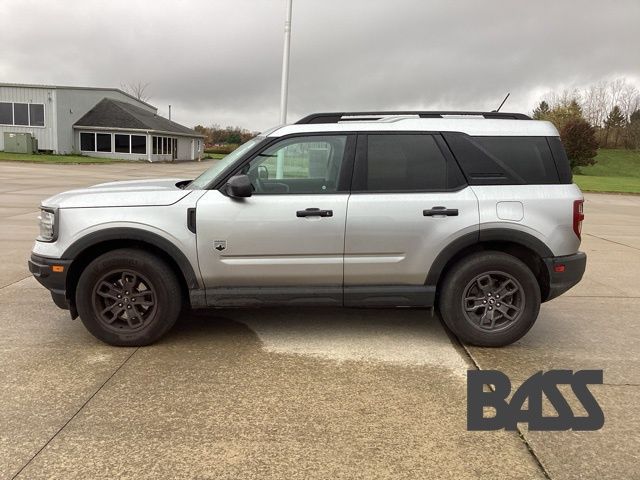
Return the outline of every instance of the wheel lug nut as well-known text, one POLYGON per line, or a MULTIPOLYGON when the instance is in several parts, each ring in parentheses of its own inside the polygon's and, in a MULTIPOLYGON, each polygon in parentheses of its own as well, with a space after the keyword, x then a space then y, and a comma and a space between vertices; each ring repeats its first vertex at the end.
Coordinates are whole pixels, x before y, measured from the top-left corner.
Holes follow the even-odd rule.
POLYGON ((127 305, 127 309, 131 309, 132 308, 131 305, 127 305))
POLYGON ((119 299, 122 297, 119 293, 117 296, 118 300, 119 299))
POLYGON ((483 304, 486 304, 488 302, 485 300, 483 300, 483 304))
POLYGON ((497 303, 497 306, 500 307, 501 305, 501 303, 497 303))
POLYGON ((121 303, 119 303, 118 306, 121 307, 124 305, 121 303))

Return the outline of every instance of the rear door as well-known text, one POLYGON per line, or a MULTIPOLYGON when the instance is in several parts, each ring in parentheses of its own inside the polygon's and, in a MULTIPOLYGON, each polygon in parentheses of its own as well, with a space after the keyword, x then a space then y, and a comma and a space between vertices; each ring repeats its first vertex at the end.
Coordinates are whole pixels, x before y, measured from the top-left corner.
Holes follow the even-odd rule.
POLYGON ((467 186, 460 170, 440 135, 417 132, 385 133, 358 135, 352 192, 349 201, 346 227, 344 276, 346 305, 377 304, 416 305, 429 305, 433 300, 435 286, 425 286, 427 274, 436 256, 455 239, 464 235, 477 233, 479 226, 478 200, 472 190, 467 186))

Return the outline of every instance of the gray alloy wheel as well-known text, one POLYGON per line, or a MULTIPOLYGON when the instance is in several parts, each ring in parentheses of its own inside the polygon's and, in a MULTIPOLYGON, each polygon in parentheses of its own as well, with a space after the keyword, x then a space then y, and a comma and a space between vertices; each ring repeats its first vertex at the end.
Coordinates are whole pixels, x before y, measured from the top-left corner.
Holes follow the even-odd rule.
POLYGON ((93 305, 97 318, 105 329, 111 330, 117 333, 132 333, 142 329, 151 322, 157 311, 156 297, 157 293, 152 283, 144 276, 138 272, 129 269, 127 270, 116 270, 108 272, 99 279, 93 290, 93 305))
POLYGON ((507 328, 518 320, 524 311, 525 301, 525 293, 519 282, 510 274, 500 271, 491 271, 478 275, 466 285, 462 300, 462 307, 465 316, 472 326, 481 330, 496 332, 507 328))

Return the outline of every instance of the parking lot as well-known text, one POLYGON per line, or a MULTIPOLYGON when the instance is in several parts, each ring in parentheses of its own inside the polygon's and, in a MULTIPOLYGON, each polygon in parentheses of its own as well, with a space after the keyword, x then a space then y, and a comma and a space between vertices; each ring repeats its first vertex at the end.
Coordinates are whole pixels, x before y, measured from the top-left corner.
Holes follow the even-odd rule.
POLYGON ((640 314, 640 196, 586 194, 583 246, 589 257, 584 281, 559 299, 543 305, 538 321, 529 334, 512 346, 498 349, 465 348, 450 338, 438 319, 424 310, 370 310, 304 309, 222 310, 188 314, 159 344, 143 348, 114 348, 100 343, 52 302, 48 292, 30 276, 25 264, 37 231, 37 211, 40 200, 60 191, 110 180, 155 177, 191 177, 208 166, 204 163, 156 164, 56 165, 0 163, 0 478, 192 478, 196 479, 425 478, 640 478, 640 314), (596 432, 467 432, 466 427, 466 369, 502 369, 516 386, 540 369, 604 369, 604 385, 590 387, 605 413, 605 426, 596 432))

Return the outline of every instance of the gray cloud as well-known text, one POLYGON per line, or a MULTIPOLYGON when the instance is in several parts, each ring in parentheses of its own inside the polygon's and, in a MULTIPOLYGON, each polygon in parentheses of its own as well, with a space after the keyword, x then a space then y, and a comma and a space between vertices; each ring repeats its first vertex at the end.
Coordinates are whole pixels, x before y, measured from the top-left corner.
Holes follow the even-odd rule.
MULTIPOLYGON (((529 112, 540 95, 549 90, 584 86, 605 79, 624 77, 640 86, 640 55, 636 46, 640 5, 637 0, 603 1, 536 1, 294 0, 290 82, 289 119, 293 120, 311 111, 354 109, 437 108, 494 109, 508 90, 512 95, 505 109, 529 112)), ((37 1, 3 2, 3 25, 0 35, 3 53, 0 59, 0 80, 9 82, 112 86, 138 81, 149 82, 150 102, 166 114, 168 104, 172 104, 175 119, 187 125, 220 123, 262 129, 278 122, 284 0, 171 1, 37 1)))

